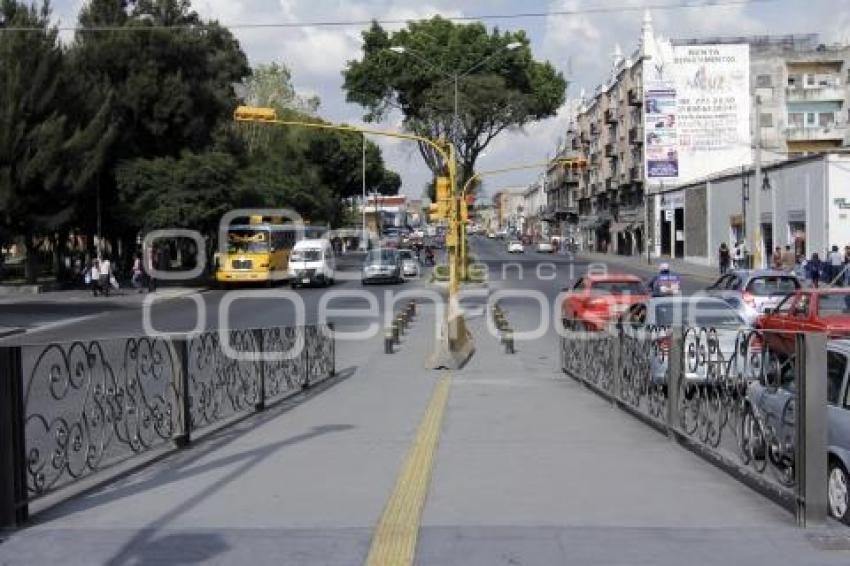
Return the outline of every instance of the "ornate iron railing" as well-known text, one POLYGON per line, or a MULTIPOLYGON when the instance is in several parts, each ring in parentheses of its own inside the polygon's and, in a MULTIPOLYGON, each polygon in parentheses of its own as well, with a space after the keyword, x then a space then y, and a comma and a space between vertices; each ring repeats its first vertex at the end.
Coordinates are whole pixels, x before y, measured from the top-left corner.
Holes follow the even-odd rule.
POLYGON ((795 468, 800 464, 797 451, 801 444, 801 429, 796 422, 796 409, 805 381, 797 377, 804 375, 805 367, 798 355, 802 342, 793 335, 766 334, 752 329, 737 330, 705 328, 632 327, 621 325, 601 332, 565 331, 561 339, 562 370, 627 411, 682 441, 722 467, 789 505, 798 500, 801 488, 795 468))
POLYGON ((16 363, 3 363, 9 374, 1 377, 19 379, 24 461, 25 502, 158 447, 187 443, 193 432, 218 424, 232 417, 253 411, 334 374, 335 354, 331 326, 317 326, 239 330, 198 334, 84 341, 6 348, 3 360, 16 359, 16 363))

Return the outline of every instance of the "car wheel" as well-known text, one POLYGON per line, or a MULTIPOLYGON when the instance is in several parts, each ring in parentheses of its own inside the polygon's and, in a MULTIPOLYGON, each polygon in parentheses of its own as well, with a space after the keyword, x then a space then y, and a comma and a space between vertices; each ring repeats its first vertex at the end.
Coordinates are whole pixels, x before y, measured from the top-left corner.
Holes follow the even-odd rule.
POLYGON ((847 471, 838 460, 833 459, 829 464, 828 481, 828 505, 830 514, 835 518, 850 526, 850 491, 847 490, 850 486, 850 478, 847 471))

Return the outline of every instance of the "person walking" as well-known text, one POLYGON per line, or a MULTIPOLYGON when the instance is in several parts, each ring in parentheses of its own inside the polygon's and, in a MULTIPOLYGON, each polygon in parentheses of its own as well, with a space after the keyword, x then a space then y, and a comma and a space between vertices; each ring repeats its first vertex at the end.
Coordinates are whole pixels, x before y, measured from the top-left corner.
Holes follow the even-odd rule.
POLYGON ((734 269, 741 269, 744 267, 743 262, 743 248, 742 246, 743 242, 737 241, 734 247, 734 269))
POLYGON ((774 251, 771 258, 771 267, 775 270, 782 270, 782 254, 781 247, 777 246, 774 251))
POLYGON ((730 251, 726 243, 727 242, 722 242, 719 248, 719 253, 718 251, 719 258, 720 274, 723 275, 728 272, 731 257, 730 256, 730 251))
POLYGON ((100 292, 108 298, 111 284, 112 270, 110 261, 107 256, 100 262, 99 283, 100 292))
POLYGON ((844 255, 844 267, 843 265, 844 272, 843 283, 845 287, 850 287, 850 245, 845 246, 844 255))
POLYGON ((796 265, 796 259, 794 254, 791 249, 791 245, 786 245, 784 250, 781 255, 781 269, 786 272, 793 273, 796 265))
POLYGON ((88 270, 88 274, 87 278, 89 282, 93 296, 98 296, 98 294, 100 283, 100 264, 98 259, 94 259, 91 264, 88 270))
POLYGON ((136 254, 131 268, 132 272, 131 279, 131 283, 138 293, 142 293, 142 286, 143 272, 141 254, 136 254))
POLYGON ((812 254, 811 258, 806 265, 807 277, 811 280, 813 288, 818 288, 823 266, 818 254, 816 252, 812 254))
POLYGON ((828 284, 835 284, 840 285, 840 281, 835 281, 841 273, 844 261, 844 257, 837 245, 833 245, 831 251, 828 256, 828 284))

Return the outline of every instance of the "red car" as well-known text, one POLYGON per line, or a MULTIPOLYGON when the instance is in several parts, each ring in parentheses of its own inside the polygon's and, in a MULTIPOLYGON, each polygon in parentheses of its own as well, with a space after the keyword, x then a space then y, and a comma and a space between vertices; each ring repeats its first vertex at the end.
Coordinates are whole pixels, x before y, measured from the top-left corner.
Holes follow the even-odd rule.
POLYGON ((757 319, 755 327, 764 330, 777 332, 765 334, 769 345, 784 352, 791 352, 794 347, 794 332, 817 332, 826 333, 831 337, 850 337, 850 289, 801 289, 789 295, 773 310, 757 319))
POLYGON ((564 289, 567 293, 562 304, 562 320, 565 328, 581 328, 589 330, 601 330, 611 321, 629 309, 632 304, 648 301, 649 294, 641 279, 637 276, 625 274, 611 274, 607 275, 589 275, 579 278, 571 288, 564 289))

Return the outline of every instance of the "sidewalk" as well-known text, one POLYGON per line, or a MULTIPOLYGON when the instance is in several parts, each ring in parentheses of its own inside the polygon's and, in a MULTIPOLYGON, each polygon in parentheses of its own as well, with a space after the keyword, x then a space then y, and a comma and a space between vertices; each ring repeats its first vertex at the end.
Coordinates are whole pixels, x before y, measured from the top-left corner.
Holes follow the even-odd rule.
MULTIPOLYGON (((0 305, 15 305, 31 303, 86 303, 124 305, 143 304, 145 296, 149 294, 146 290, 141 293, 131 288, 121 288, 110 292, 109 296, 93 296, 91 290, 81 289, 48 291, 35 294, 18 294, 0 295, 0 305)), ((160 298, 177 298, 204 291, 207 287, 160 287, 153 294, 160 298)))
POLYGON ((629 256, 588 252, 579 252, 574 255, 581 259, 598 263, 607 263, 643 269, 649 269, 655 271, 660 263, 668 263, 672 271, 710 282, 715 281, 719 276, 718 268, 711 266, 704 266, 678 259, 664 258, 651 258, 651 264, 647 263, 646 256, 629 256))

